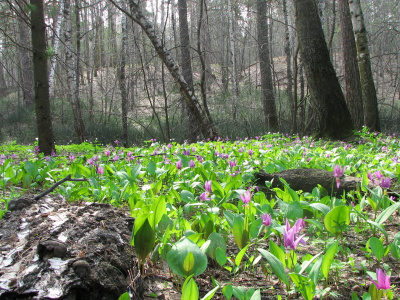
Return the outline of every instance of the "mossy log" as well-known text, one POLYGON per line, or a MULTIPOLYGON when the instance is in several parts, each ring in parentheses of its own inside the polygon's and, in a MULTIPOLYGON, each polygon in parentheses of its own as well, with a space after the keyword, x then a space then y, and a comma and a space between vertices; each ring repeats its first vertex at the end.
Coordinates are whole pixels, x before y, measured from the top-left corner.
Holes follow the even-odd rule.
MULTIPOLYGON (((334 195, 338 196, 342 195, 344 191, 348 192, 357 190, 357 185, 361 187, 361 178, 350 176, 342 176, 340 179, 340 187, 337 188, 336 180, 332 172, 320 169, 295 169, 285 170, 278 173, 269 174, 262 170, 255 174, 257 180, 257 184, 262 187, 265 186, 265 181, 272 181, 273 179, 272 187, 278 187, 283 188, 284 186, 279 179, 280 178, 284 179, 294 191, 301 190, 305 192, 311 192, 318 184, 325 188, 329 193, 333 192, 334 195)), ((398 190, 397 180, 392 180, 392 192, 398 190)), ((374 188, 377 186, 370 182, 368 185, 369 188, 374 188)))

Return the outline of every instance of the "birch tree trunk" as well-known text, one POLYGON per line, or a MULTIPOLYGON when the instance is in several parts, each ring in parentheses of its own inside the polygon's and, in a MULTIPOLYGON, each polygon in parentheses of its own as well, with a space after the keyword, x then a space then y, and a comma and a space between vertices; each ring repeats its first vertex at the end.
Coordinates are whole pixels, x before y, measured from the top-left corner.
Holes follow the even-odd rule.
POLYGON ((64 10, 65 30, 64 34, 65 52, 65 62, 67 69, 67 81, 69 93, 69 99, 72 109, 74 121, 74 126, 78 139, 80 143, 84 142, 84 137, 85 131, 83 121, 81 114, 80 104, 79 97, 79 85, 77 85, 77 73, 78 69, 75 67, 73 50, 72 39, 72 29, 70 9, 70 0, 65 0, 64 5, 64 10))
POLYGON ((376 91, 371 68, 370 54, 369 52, 367 32, 365 27, 363 14, 360 2, 360 0, 349 0, 350 7, 355 35, 358 55, 358 64, 363 98, 365 125, 372 131, 380 131, 380 122, 379 118, 377 94, 376 91))
POLYGON ((235 41, 234 36, 233 17, 232 13, 231 0, 227 0, 228 14, 228 21, 229 41, 229 45, 230 63, 232 68, 231 72, 232 84, 232 112, 233 120, 236 127, 237 125, 237 110, 238 92, 236 68, 236 62, 235 41))
POLYGON ((345 87, 345 94, 346 102, 353 120, 355 129, 361 130, 364 123, 364 114, 362 94, 359 69, 358 68, 357 51, 355 41, 348 0, 338 0, 339 12, 339 17, 341 29, 342 50, 343 56, 345 87))
POLYGON ((285 49, 287 69, 287 92, 288 100, 290 104, 292 107, 292 127, 293 133, 296 133, 296 124, 297 106, 297 98, 296 100, 296 104, 293 100, 293 91, 292 93, 293 85, 293 79, 291 62, 292 60, 291 54, 291 50, 289 26, 287 6, 287 2, 288 1, 284 0, 282 2, 284 15, 285 27, 285 49))
POLYGON ((31 34, 33 58, 34 86, 35 100, 35 111, 36 115, 39 146, 40 151, 46 155, 51 155, 52 151, 55 151, 55 147, 51 113, 49 95, 49 91, 47 67, 47 59, 45 54, 46 50, 46 25, 44 21, 44 4, 42 0, 31 0, 30 3, 35 9, 31 11, 31 34))
POLYGON ((122 31, 122 38, 120 58, 120 65, 118 69, 118 75, 121 98, 122 122, 122 140, 124 147, 128 147, 128 121, 127 117, 128 115, 128 105, 126 87, 126 78, 125 74, 126 56, 127 44, 128 40, 127 36, 127 32, 126 15, 122 15, 121 25, 122 31))
POLYGON ((131 14, 117 5, 114 0, 110 0, 113 4, 141 27, 150 40, 157 53, 178 85, 186 101, 193 112, 200 127, 201 132, 204 137, 212 139, 217 136, 217 132, 206 116, 195 95, 190 89, 187 83, 183 77, 178 65, 174 61, 169 52, 162 44, 155 32, 153 26, 139 8, 138 4, 131 0, 129 1, 132 14, 131 14))
POLYGON ((273 83, 270 60, 269 42, 268 35, 267 5, 267 1, 263 0, 257 0, 257 27, 258 45, 260 64, 261 77, 262 99, 263 109, 266 129, 273 132, 278 130, 278 121, 273 88, 273 83))

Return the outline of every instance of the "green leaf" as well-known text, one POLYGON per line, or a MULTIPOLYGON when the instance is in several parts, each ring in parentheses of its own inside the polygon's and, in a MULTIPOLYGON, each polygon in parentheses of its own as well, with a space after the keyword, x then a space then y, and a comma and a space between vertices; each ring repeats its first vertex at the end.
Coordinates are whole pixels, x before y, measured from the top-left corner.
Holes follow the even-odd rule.
POLYGON ((237 267, 238 266, 240 265, 244 255, 245 254, 247 250, 250 245, 249 243, 247 246, 246 246, 242 249, 241 250, 237 255, 235 259, 235 263, 237 267))
POLYGON ((119 300, 130 300, 131 299, 128 292, 126 292, 122 294, 118 299, 119 300))
POLYGON ((326 205, 322 203, 311 203, 309 206, 321 212, 325 215, 328 213, 329 213, 330 209, 329 206, 326 205))
POLYGON ((190 273, 194 266, 194 257, 192 252, 189 252, 186 257, 184 261, 183 267, 186 272, 186 273, 190 273))
POLYGON ((161 220, 164 214, 167 214, 165 198, 164 194, 155 199, 150 211, 154 212, 149 216, 149 222, 153 229, 155 229, 158 224, 161 220))
POLYGON ((285 256, 285 252, 275 243, 270 239, 269 242, 269 249, 272 254, 277 258, 279 259, 283 266, 284 269, 286 267, 285 256))
POLYGON ((388 239, 388 234, 384 228, 379 224, 373 221, 369 220, 367 220, 367 223, 371 224, 371 225, 379 230, 385 235, 386 239, 388 239))
POLYGON ((316 227, 322 232, 324 230, 323 225, 322 223, 315 219, 305 219, 306 222, 312 224, 316 227))
POLYGON ((191 275, 195 276, 199 275, 204 272, 207 266, 207 257, 196 244, 187 238, 183 238, 174 245, 167 255, 167 262, 170 268, 177 274, 184 277, 187 277, 191 275), (194 261, 194 266, 190 271, 186 271, 184 267, 184 262, 189 252, 193 253, 194 261))
POLYGON ((375 222, 376 222, 381 225, 384 222, 400 207, 400 202, 397 203, 392 205, 387 208, 376 218, 375 222))
POLYGON ((330 232, 335 235, 342 231, 343 227, 350 224, 350 210, 348 206, 338 206, 333 209, 325 216, 324 221, 325 228, 330 232))
POLYGON ((336 242, 330 245, 327 250, 324 256, 323 257, 321 268, 322 273, 326 279, 327 277, 328 279, 329 271, 330 267, 333 261, 333 260, 338 248, 338 243, 336 240, 336 242))
POLYGON ((286 212, 286 218, 287 218, 294 221, 300 218, 303 218, 303 209, 301 205, 298 201, 294 201, 288 205, 288 208, 286 212))
POLYGON ((289 275, 295 284, 299 289, 305 300, 312 300, 314 296, 315 290, 315 285, 313 281, 309 278, 302 275, 297 274, 293 273, 290 273, 289 275))
POLYGON ((283 265, 278 258, 277 258, 272 254, 264 249, 258 248, 257 250, 264 256, 270 265, 274 273, 282 282, 286 284, 286 286, 289 286, 289 282, 286 273, 285 273, 283 265))
POLYGON ((254 221, 253 221, 250 226, 250 236, 253 238, 257 238, 259 234, 261 229, 262 229, 262 219, 258 219, 254 221))
POLYGON ((359 298, 356 292, 353 292, 351 296, 351 300, 359 300, 359 298))
POLYGON ((191 192, 187 190, 183 190, 181 193, 180 198, 181 196, 181 200, 187 203, 189 202, 193 202, 195 197, 194 196, 192 192, 191 194, 191 192))
POLYGON ((261 300, 261 293, 260 289, 259 289, 255 291, 250 299, 251 300, 261 300))
POLYGON ((233 294, 233 289, 231 284, 229 284, 225 286, 224 287, 222 290, 224 296, 229 300, 230 300, 233 294))
POLYGON ((216 232, 212 232, 209 236, 208 239, 210 242, 210 244, 206 252, 213 260, 216 260, 216 252, 217 248, 220 248, 225 254, 226 252, 226 244, 225 240, 220 234, 216 232))
POLYGON ((147 255, 153 250, 155 243, 155 233, 153 229, 150 225, 148 219, 146 219, 142 226, 137 230, 135 236, 134 234, 135 246, 136 254, 138 255, 142 262, 145 261, 147 255))
POLYGON ((241 300, 245 300, 245 294, 246 290, 242 287, 234 286, 232 287, 233 291, 233 295, 237 298, 241 300))
POLYGON ((155 172, 157 167, 155 162, 154 161, 150 161, 147 167, 147 171, 151 176, 155 176, 156 173, 155 172))
POLYGON ((184 300, 198 300, 199 298, 199 292, 198 287, 196 283, 192 277, 183 287, 182 290, 182 294, 181 299, 184 300))
POLYGON ((317 285, 319 274, 320 268, 322 264, 323 258, 322 256, 318 258, 318 259, 314 264, 309 274, 309 278, 313 281, 315 285, 317 285))
POLYGON ((245 222, 243 217, 239 215, 234 216, 232 232, 233 233, 234 239, 239 248, 241 249, 246 246, 246 245, 249 240, 249 232, 245 230, 245 222))
POLYGON ((215 254, 216 260, 221 267, 226 264, 227 260, 226 251, 225 251, 219 247, 217 247, 215 251, 215 254))
POLYGON ((216 287, 215 287, 211 290, 202 298, 200 299, 203 300, 211 300, 214 295, 216 292, 220 287, 218 284, 216 287))
POLYGON ((38 174, 39 174, 38 169, 38 167, 33 163, 29 161, 26 161, 24 167, 24 168, 28 174, 33 178, 31 179, 35 179, 38 174))
POLYGON ((371 249, 373 253, 379 262, 382 258, 383 258, 385 250, 384 249, 383 243, 378 239, 375 237, 371 237, 369 240, 369 244, 371 249))

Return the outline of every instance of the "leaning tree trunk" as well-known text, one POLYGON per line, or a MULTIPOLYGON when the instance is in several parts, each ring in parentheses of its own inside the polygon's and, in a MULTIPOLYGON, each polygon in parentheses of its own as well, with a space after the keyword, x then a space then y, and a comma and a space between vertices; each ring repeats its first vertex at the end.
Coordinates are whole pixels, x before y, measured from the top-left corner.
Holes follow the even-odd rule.
POLYGON ((363 98, 365 124, 371 131, 380 131, 380 125, 378 107, 378 103, 376 91, 371 68, 370 53, 369 53, 367 32, 365 27, 362 9, 361 8, 360 0, 349 0, 350 7, 356 39, 357 50, 358 54, 358 62, 363 98))
POLYGON ((131 0, 129 1, 132 14, 128 12, 116 4, 115 0, 110 0, 116 7, 124 13, 142 28, 152 43, 154 48, 161 59, 178 85, 185 99, 191 110, 192 110, 199 125, 202 135, 206 138, 214 139, 218 135, 214 127, 210 122, 204 112, 192 90, 190 88, 180 72, 179 67, 174 61, 169 52, 163 45, 160 39, 156 34, 153 26, 151 23, 139 8, 138 4, 131 0))
POLYGON ((296 25, 301 55, 305 70, 311 95, 315 105, 315 138, 338 139, 344 139, 350 137, 354 128, 350 113, 347 107, 343 93, 334 69, 330 59, 329 53, 324 36, 316 5, 313 0, 294 0, 295 7, 296 25))
POLYGON ((341 30, 342 49, 344 68, 345 90, 345 96, 348 107, 352 117, 355 129, 361 130, 364 123, 364 116, 362 92, 360 79, 360 75, 358 67, 357 52, 350 12, 348 0, 338 0, 339 11, 339 15, 341 30))
POLYGON ((270 60, 270 56, 268 34, 267 5, 267 1, 263 0, 257 0, 257 24, 258 46, 260 63, 261 79, 262 97, 263 111, 265 119, 265 125, 268 131, 274 131, 278 130, 278 120, 274 96, 273 87, 273 83, 270 60))
MULTIPOLYGON (((79 68, 79 64, 74 64, 73 56, 72 33, 72 29, 70 9, 70 0, 65 0, 64 5, 65 33, 64 31, 65 43, 65 56, 67 71, 67 80, 69 92, 69 97, 72 109, 74 121, 74 127, 80 143, 84 142, 85 129, 81 113, 79 95, 79 86, 76 81, 78 76, 79 68)), ((76 62, 79 62, 79 56, 76 62)))
POLYGON ((47 58, 45 54, 46 50, 46 25, 44 21, 44 9, 42 0, 31 0, 30 3, 35 9, 31 10, 31 33, 32 41, 33 63, 34 81, 35 103, 35 108, 37 123, 39 146, 40 151, 47 155, 51 155, 52 151, 55 151, 55 147, 51 113, 50 107, 49 90, 47 68, 47 58))
MULTIPOLYGON (((186 0, 178 0, 179 22, 181 57, 182 74, 184 79, 185 80, 190 91, 194 94, 193 83, 193 76, 191 63, 190 46, 189 31, 187 17, 187 4, 186 0)), ((196 128, 198 127, 196 123, 196 119, 192 110, 188 104, 186 103, 188 107, 188 120, 189 138, 189 142, 192 143, 196 142, 196 128)))

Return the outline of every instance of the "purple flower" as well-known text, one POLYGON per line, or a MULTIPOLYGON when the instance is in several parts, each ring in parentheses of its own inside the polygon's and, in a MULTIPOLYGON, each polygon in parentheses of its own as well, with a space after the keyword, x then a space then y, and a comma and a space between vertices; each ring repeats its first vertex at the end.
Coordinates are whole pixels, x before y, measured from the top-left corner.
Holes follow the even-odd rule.
POLYGON ((342 177, 344 175, 345 167, 342 168, 338 165, 337 164, 334 168, 334 177, 336 178, 337 186, 338 190, 340 186, 340 177, 342 177))
POLYGON ((172 144, 168 144, 167 146, 170 150, 172 148, 172 144))
POLYGON ((248 152, 249 155, 252 156, 254 152, 251 148, 248 152))
POLYGON ((385 189, 389 189, 390 187, 391 181, 390 183, 390 178, 388 177, 383 177, 381 183, 381 187, 385 189))
POLYGON ((75 159, 75 156, 73 155, 67 157, 72 161, 76 160, 75 159))
POLYGON ((155 149, 153 152, 154 157, 156 154, 157 156, 157 151, 155 149))
POLYGON ((51 155, 52 157, 56 156, 56 154, 54 150, 52 150, 51 155))
POLYGON ((40 150, 39 146, 34 146, 34 151, 35 155, 39 155, 37 154, 41 151, 40 150))
POLYGON ((99 167, 96 168, 96 172, 100 175, 102 175, 104 172, 104 167, 97 166, 99 167))
POLYGON ((119 150, 118 154, 119 156, 123 156, 124 155, 124 151, 123 150, 119 150))
POLYGON ((116 140, 113 142, 117 145, 120 143, 118 142, 120 141, 116 140))
POLYGON ((189 165, 190 168, 194 168, 195 166, 195 162, 192 160, 190 160, 189 165))
POLYGON ((199 198, 204 201, 209 201, 212 199, 209 197, 209 193, 207 192, 203 192, 200 196, 199 198))
POLYGON ((228 161, 229 165, 229 166, 233 168, 234 166, 235 168, 237 164, 236 161, 228 161))
POLYGON ((377 282, 375 281, 370 277, 369 277, 371 281, 376 287, 379 290, 385 290, 390 289, 390 276, 389 276, 381 269, 376 269, 377 282))
POLYGON ((208 181, 206 181, 205 184, 205 189, 206 191, 211 193, 212 191, 212 181, 210 180, 208 181))
POLYGON ((104 152, 104 153, 106 156, 110 156, 111 152, 110 154, 110 150, 106 149, 104 152))
POLYGON ((250 203, 253 193, 250 193, 250 191, 246 191, 246 192, 240 195, 240 197, 243 203, 243 205, 248 205, 250 203))
POLYGON ((94 163, 93 159, 91 158, 90 157, 87 161, 87 162, 89 165, 93 165, 94 163))
POLYGON ((115 155, 113 159, 115 162, 119 160, 119 156, 117 155, 115 155))
MULTIPOLYGON (((45 157, 45 158, 48 163, 50 161, 50 157, 48 156, 45 157)), ((1 163, 1 165, 2 165, 2 164, 1 163)))
POLYGON ((381 179, 383 176, 380 171, 376 171, 374 174, 377 179, 381 179))
POLYGON ((99 158, 96 156, 94 156, 93 159, 93 161, 97 162, 99 158))
POLYGON ((11 158, 16 159, 19 157, 15 154, 13 154, 12 153, 11 158))
POLYGON ((180 170, 182 167, 182 161, 177 161, 176 164, 177 169, 180 170))
POLYGON ((0 158, 1 160, 5 160, 6 159, 6 155, 2 154, 1 153, 0 158))
POLYGON ((262 224, 266 226, 272 225, 271 224, 272 218, 270 214, 266 213, 265 212, 262 216, 261 214, 262 224))
POLYGON ((299 243, 303 245, 307 244, 306 243, 303 239, 304 235, 299 236, 299 232, 304 228, 304 223, 305 223, 303 219, 298 219, 295 224, 292 228, 290 228, 290 224, 288 219, 286 219, 286 226, 283 231, 284 241, 284 245, 286 249, 291 249, 295 250, 297 246, 299 243))
POLYGON ((196 155, 196 159, 201 163, 203 162, 203 159, 201 155, 196 155))

